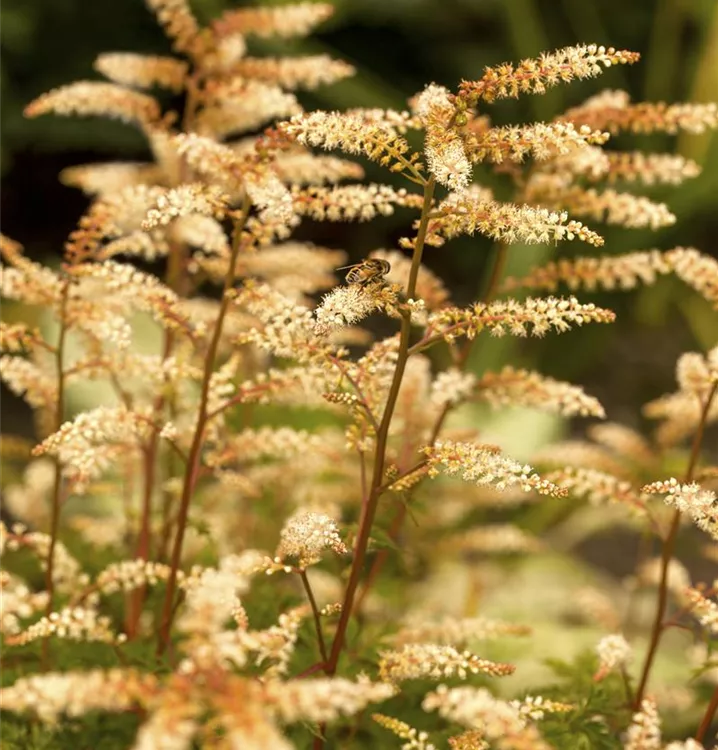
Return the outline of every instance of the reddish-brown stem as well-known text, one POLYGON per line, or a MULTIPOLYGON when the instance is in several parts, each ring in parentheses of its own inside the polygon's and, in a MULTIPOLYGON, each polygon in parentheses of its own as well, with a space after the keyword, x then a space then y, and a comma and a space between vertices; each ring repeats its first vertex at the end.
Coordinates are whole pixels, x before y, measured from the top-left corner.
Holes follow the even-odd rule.
MULTIPOLYGON (((173 492, 164 489, 162 503, 162 525, 156 559, 162 563, 167 559, 172 528, 172 508, 173 492)), ((173 476, 173 471, 167 474, 173 476)))
POLYGON ((318 726, 317 730, 317 734, 314 738, 313 743, 313 750, 322 750, 324 745, 326 729, 326 723, 323 723, 318 726))
POLYGON ((231 301, 230 292, 234 284, 236 261, 240 249, 243 229, 249 212, 250 204, 248 198, 245 199, 241 215, 236 221, 233 233, 232 247, 219 310, 208 350, 206 355, 197 421, 186 467, 170 564, 170 571, 161 616, 157 652, 160 657, 169 645, 173 615, 173 607, 184 537, 186 529, 190 504, 199 472, 201 452, 208 415, 208 406, 210 385, 225 318, 231 301))
POLYGON ((319 662, 312 665, 296 675, 295 679, 302 679, 325 669, 327 663, 323 662, 319 662))
MULTIPOLYGON (((343 601, 341 614, 325 671, 329 675, 335 674, 344 645, 348 625, 352 615, 356 593, 363 571, 366 553, 382 487, 389 430, 409 354, 409 340, 411 329, 410 313, 404 312, 402 316, 399 346, 396 365, 387 400, 377 433, 372 478, 367 501, 362 510, 358 533, 354 549, 354 557, 343 601)), ((416 292, 416 284, 429 222, 428 217, 433 199, 435 181, 431 177, 425 186, 422 212, 415 242, 411 269, 407 286, 407 298, 413 298, 416 292)))
MULTIPOLYGON (((496 250, 495 260, 483 299, 487 303, 492 299, 496 292, 504 270, 509 246, 501 243, 496 250)), ((383 549, 377 555, 372 563, 370 570, 355 606, 355 611, 360 611, 364 601, 372 586, 379 576, 389 556, 389 550, 383 549)), ((388 533, 391 540, 396 542, 407 512, 407 504, 401 504, 392 522, 388 533)), ((444 423, 453 405, 447 402, 441 410, 428 441, 428 445, 433 445, 437 440, 444 423)), ((470 340, 465 343, 456 361, 458 367, 463 368, 467 361, 474 341, 470 340)), ((382 486, 382 491, 400 479, 413 473, 425 465, 425 460, 405 471, 399 478, 382 486)))
MULTIPOLYGON (((664 629, 664 618, 668 601, 668 573, 674 550, 681 518, 680 510, 675 510, 669 531, 662 545, 661 566, 661 571, 656 612, 652 629, 650 641, 634 702, 634 709, 639 710, 642 703, 652 668, 664 629)), ((693 442, 688 465, 685 475, 684 484, 692 481, 700 452, 707 416, 718 387, 717 382, 708 394, 702 408, 700 419, 693 442)))
POLYGON ((323 634, 319 610, 305 570, 300 570, 299 573, 312 610, 317 638, 318 646, 323 664, 327 662, 327 654, 325 642, 323 634))
MULTIPOLYGON (((150 441, 143 452, 144 474, 144 481, 140 528, 135 551, 135 558, 143 560, 149 560, 150 544, 151 500, 155 479, 155 470, 158 435, 157 431, 152 431, 150 441)), ((125 629, 127 637, 130 641, 137 635, 140 618, 145 597, 145 587, 140 587, 130 593, 127 600, 127 612, 125 620, 125 629)))
MULTIPOLYGON (((152 502, 155 484, 157 456, 159 443, 159 433, 158 429, 153 429, 149 436, 149 440, 143 452, 144 472, 144 480, 140 529, 135 550, 135 559, 150 560, 151 538, 152 502)), ((142 586, 129 595, 128 610, 126 621, 126 633, 129 640, 136 636, 143 605, 146 594, 146 587, 142 586)), ((163 361, 167 359, 172 349, 173 337, 171 332, 166 330, 162 357, 163 361)), ((164 394, 160 394, 155 400, 153 407, 153 415, 160 415, 165 402, 164 394)))
POLYGON ((713 693, 699 727, 695 736, 696 741, 703 742, 712 722, 718 708, 718 687, 716 687, 713 693))
POLYGON ((343 648, 346 631, 353 611, 355 594, 362 574, 368 545, 381 491, 388 437, 388 429, 393 413, 406 365, 410 325, 409 314, 404 314, 402 318, 399 353, 392 383, 377 438, 371 485, 367 501, 362 510, 357 538, 354 549, 354 558, 347 587, 344 596, 340 618, 325 671, 329 674, 334 674, 343 648))
POLYGON ((362 503, 362 507, 366 503, 367 497, 367 477, 366 454, 364 450, 359 450, 360 472, 361 493, 362 503))
MULTIPOLYGON (((59 523, 62 504, 62 467, 60 461, 56 458, 52 500, 50 527, 50 542, 48 550, 46 565, 46 589, 48 598, 46 609, 46 617, 52 613, 54 605, 54 583, 53 579, 54 571, 55 552, 59 530, 59 523)), ((66 277, 61 293, 59 311, 59 334, 56 355, 57 400, 55 414, 55 429, 59 431, 64 419, 65 397, 65 389, 64 354, 67 330, 66 319, 66 313, 70 287, 70 280, 66 277)), ((49 639, 43 639, 42 656, 43 669, 47 669, 49 657, 49 639)))
MULTIPOLYGON (((361 590, 356 600, 354 608, 357 613, 361 611, 364 602, 370 590, 380 574, 389 556, 389 549, 381 549, 377 554, 373 561, 368 574, 365 580, 361 590)), ((397 539, 405 518, 407 511, 407 504, 401 503, 393 520, 388 531, 389 538, 393 541, 397 539)))

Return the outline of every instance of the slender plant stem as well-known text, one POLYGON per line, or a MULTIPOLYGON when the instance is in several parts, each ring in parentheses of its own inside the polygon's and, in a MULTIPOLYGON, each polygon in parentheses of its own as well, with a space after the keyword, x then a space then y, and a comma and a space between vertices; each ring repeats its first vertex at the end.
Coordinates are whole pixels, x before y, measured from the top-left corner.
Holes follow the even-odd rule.
POLYGON ((328 655, 323 634, 319 610, 305 570, 300 570, 300 577, 312 610, 317 637, 318 646, 323 663, 327 662, 328 655))
MULTIPOLYGON (((389 550, 385 549, 381 549, 377 554, 370 567, 369 572, 356 599, 354 607, 355 612, 360 612, 363 606, 365 600, 370 590, 380 574, 389 557, 389 550)), ((392 521, 388 531, 389 538, 393 541, 397 539, 407 513, 407 503, 401 503, 392 521)))
POLYGON ((716 687, 710 700, 706 711, 703 717, 695 736, 695 740, 702 743, 712 723, 714 717, 718 708, 718 687, 716 687))
MULTIPOLYGON (((503 274, 508 253, 508 246, 502 243, 497 246, 494 258, 494 262, 482 301, 487 303, 492 300, 497 290, 503 274)), ((355 605, 355 611, 359 612, 372 586, 379 576, 389 556, 389 550, 383 549, 375 557, 355 605)), ((391 541, 396 541, 407 513, 407 504, 401 504, 391 524, 388 534, 391 541)), ((447 402, 439 413, 427 445, 433 445, 436 441, 453 405, 447 402)), ((474 340, 467 340, 457 359, 457 364, 461 369, 465 368, 474 340)), ((422 461, 403 473, 399 479, 410 474, 424 466, 426 462, 422 461)), ((388 483, 380 489, 385 490, 392 483, 388 483)))
POLYGON ((326 669, 326 662, 318 662, 313 664, 296 675, 293 679, 303 679, 316 673, 322 671, 326 669))
MULTIPOLYGON (((634 703, 634 709, 640 709, 657 652, 664 629, 664 618, 668 601, 668 574, 675 547, 681 516, 680 510, 675 510, 668 534, 663 543, 661 561, 661 573, 656 611, 649 645, 634 703)), ((692 481, 700 452, 707 416, 718 387, 717 382, 708 394, 702 408, 700 419, 694 438, 688 465, 685 475, 684 484, 692 481)))
MULTIPOLYGON (((62 468, 59 458, 55 460, 55 472, 53 488, 50 527, 50 542, 48 550, 46 565, 46 589, 48 598, 46 609, 46 617, 52 613, 54 606, 54 583, 53 578, 54 572, 55 552, 58 538, 60 517, 62 501, 62 468)), ((70 287, 70 279, 66 277, 61 293, 59 311, 59 332, 56 355, 57 398, 55 416, 55 431, 60 430, 64 419, 65 401, 65 384, 64 355, 67 331, 66 318, 66 313, 70 287)), ((49 657, 49 639, 43 639, 42 658, 43 669, 47 669, 49 657)))
MULTIPOLYGON (((155 428, 151 433, 143 454, 144 464, 144 481, 140 529, 135 550, 135 559, 150 560, 151 538, 152 500, 155 486, 157 457, 159 444, 159 431, 155 428)), ((129 640, 136 636, 143 605, 146 594, 146 586, 141 586, 132 593, 129 599, 126 633, 129 640)), ((173 336, 171 331, 165 331, 162 358, 163 362, 169 357, 173 344, 173 336)), ((165 402, 164 394, 159 394, 155 400, 153 407, 153 414, 158 415, 162 412, 165 402)))
POLYGON ((325 737, 326 729, 326 723, 323 723, 318 726, 317 734, 314 738, 312 748, 313 746, 313 750, 321 750, 324 746, 325 737))
POLYGON ((210 385, 225 319, 231 300, 230 293, 235 281, 235 270, 237 257, 241 246, 242 233, 250 208, 249 198, 245 198, 241 214, 235 223, 228 269, 219 310, 205 361, 199 409, 195 430, 187 462, 177 522, 176 533, 170 563, 170 570, 161 617, 157 652, 160 657, 169 645, 173 615, 173 605, 184 537, 186 529, 190 503, 198 476, 204 434, 208 419, 208 409, 210 385))
POLYGON ((367 501, 367 488, 368 490, 367 479, 366 452, 362 450, 358 451, 360 466, 360 476, 361 490, 362 508, 367 501))
MULTIPOLYGON (((340 618, 325 671, 329 675, 335 674, 345 641, 347 628, 352 615, 355 595, 361 578, 371 531, 381 495, 389 428, 391 422, 408 358, 411 324, 409 312, 405 312, 402 316, 399 346, 396 366, 386 403, 377 434, 372 479, 366 504, 363 508, 357 537, 354 550, 354 557, 349 579, 344 596, 340 618)), ((434 178, 430 178, 425 186, 422 211, 414 247, 411 270, 407 287, 407 298, 413 298, 416 292, 416 283, 429 221, 428 217, 432 203, 435 184, 434 178)))
MULTIPOLYGON (((144 476, 143 497, 140 524, 140 530, 135 549, 135 559, 149 560, 150 546, 151 503, 155 480, 156 468, 156 459, 158 440, 158 431, 152 430, 149 441, 143 452, 144 476)), ((127 600, 127 614, 125 622, 125 630, 128 640, 132 640, 137 634, 146 591, 146 587, 141 586, 130 593, 127 600)))

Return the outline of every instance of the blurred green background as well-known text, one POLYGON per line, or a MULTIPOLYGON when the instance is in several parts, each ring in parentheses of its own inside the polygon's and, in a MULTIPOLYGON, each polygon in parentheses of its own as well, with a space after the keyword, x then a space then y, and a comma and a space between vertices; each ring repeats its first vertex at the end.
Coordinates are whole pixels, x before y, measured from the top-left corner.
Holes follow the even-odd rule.
MULTIPOLYGON (((718 4, 713 0, 335 0, 336 15, 308 40, 252 43, 252 53, 296 54, 326 52, 355 64, 358 76, 301 98, 307 107, 404 106, 406 98, 431 81, 453 87, 463 78, 479 77, 485 65, 537 55, 541 51, 581 42, 596 42, 639 51, 643 57, 638 66, 612 68, 601 78, 556 88, 544 96, 529 96, 492 105, 489 112, 497 124, 544 120, 606 87, 627 89, 635 100, 718 100, 718 4)), ((76 0, 4 0, 2 7, 2 231, 24 243, 32 257, 58 258, 63 241, 88 203, 82 194, 57 182, 59 170, 75 163, 149 157, 143 139, 132 128, 113 122, 46 116, 30 122, 22 118, 23 105, 47 89, 81 78, 97 78, 91 67, 98 52, 123 50, 167 54, 170 46, 141 0, 100 1, 76 0)), ((617 326, 598 326, 538 342, 493 342, 482 350, 477 369, 494 366, 510 352, 513 363, 534 365, 548 374, 581 382, 608 406, 611 418, 636 424, 640 404, 673 387, 673 367, 679 352, 714 345, 718 336, 715 314, 691 292, 674 280, 662 280, 657 288, 625 294, 594 295, 595 300, 618 311, 617 326)), ((653 247, 694 246, 715 256, 718 244, 718 137, 708 136, 617 138, 611 147, 677 150, 703 164, 703 174, 679 188, 652 190, 650 196, 666 201, 679 218, 676 225, 658 233, 593 226, 606 237, 606 254, 653 247)), ((458 302, 465 303, 477 297, 492 249, 489 241, 475 237, 429 252, 426 263, 444 278, 458 302)), ((392 246, 407 230, 411 217, 400 211, 396 216, 363 225, 304 225, 298 236, 329 246, 346 248, 356 260, 374 248, 392 246)), ((519 272, 556 254, 589 253, 592 249, 577 243, 556 248, 511 248, 510 271, 519 272)), ((237 5, 227 0, 193 0, 192 7, 204 22, 237 5)), ((387 179, 371 165, 367 172, 372 179, 387 179)), ((502 186, 487 174, 501 196, 502 186)))

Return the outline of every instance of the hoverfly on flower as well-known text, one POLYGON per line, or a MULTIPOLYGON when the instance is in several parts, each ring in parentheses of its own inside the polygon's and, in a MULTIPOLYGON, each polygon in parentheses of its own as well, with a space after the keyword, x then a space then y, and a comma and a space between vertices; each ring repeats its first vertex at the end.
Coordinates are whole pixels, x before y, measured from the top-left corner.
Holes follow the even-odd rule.
POLYGON ((366 259, 359 263, 339 268, 336 270, 350 269, 345 278, 348 284, 358 284, 362 286, 366 286, 372 283, 382 282, 391 269, 391 265, 388 261, 381 259, 366 259))

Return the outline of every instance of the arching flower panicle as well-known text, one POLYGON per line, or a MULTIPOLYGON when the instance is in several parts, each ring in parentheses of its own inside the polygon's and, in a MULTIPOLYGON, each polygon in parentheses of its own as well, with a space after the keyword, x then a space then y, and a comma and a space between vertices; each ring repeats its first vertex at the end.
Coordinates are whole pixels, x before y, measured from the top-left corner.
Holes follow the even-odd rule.
POLYGON ((569 82, 573 80, 594 77, 615 64, 632 64, 638 61, 641 56, 637 53, 591 44, 564 48, 550 53, 544 53, 538 58, 525 60, 515 66, 509 63, 487 68, 482 78, 477 81, 463 81, 458 96, 473 105, 479 98, 489 102, 502 98, 515 98, 524 93, 542 94, 549 88, 561 82, 569 82))
POLYGON ((330 17, 334 11, 334 7, 329 3, 313 2, 299 2, 275 7, 242 8, 228 11, 212 25, 215 33, 221 37, 233 34, 252 35, 264 38, 275 36, 282 38, 307 35, 318 25, 330 17))
POLYGON ((151 96, 130 90, 116 84, 91 81, 81 81, 54 89, 39 97, 25 107, 25 116, 35 117, 52 112, 58 115, 103 116, 146 127, 155 126, 162 116, 159 103, 151 96))
POLYGON ((718 540, 718 500, 715 492, 703 488, 695 482, 682 484, 674 478, 658 481, 645 485, 641 491, 651 494, 663 494, 666 503, 689 516, 697 526, 718 540))
POLYGON ((490 483, 501 490, 515 486, 525 492, 536 491, 543 494, 561 497, 567 494, 565 490, 533 473, 532 468, 505 457, 495 447, 447 440, 435 442, 433 446, 428 446, 422 450, 427 457, 430 470, 430 476, 434 477, 444 472, 450 475, 460 474, 462 479, 481 485, 490 483))
POLYGON ((177 93, 183 89, 188 71, 188 66, 186 62, 170 57, 151 56, 131 53, 103 53, 96 59, 94 65, 95 69, 114 82, 132 88, 147 89, 157 85, 177 93))
POLYGON ((403 646, 400 650, 383 652, 380 656, 379 665, 379 674, 381 679, 387 682, 396 683, 414 679, 430 679, 439 680, 455 677, 465 679, 471 674, 485 674, 496 677, 510 675, 516 670, 512 664, 502 664, 483 659, 468 651, 461 652, 452 646, 440 645, 428 643, 416 643, 403 646))

